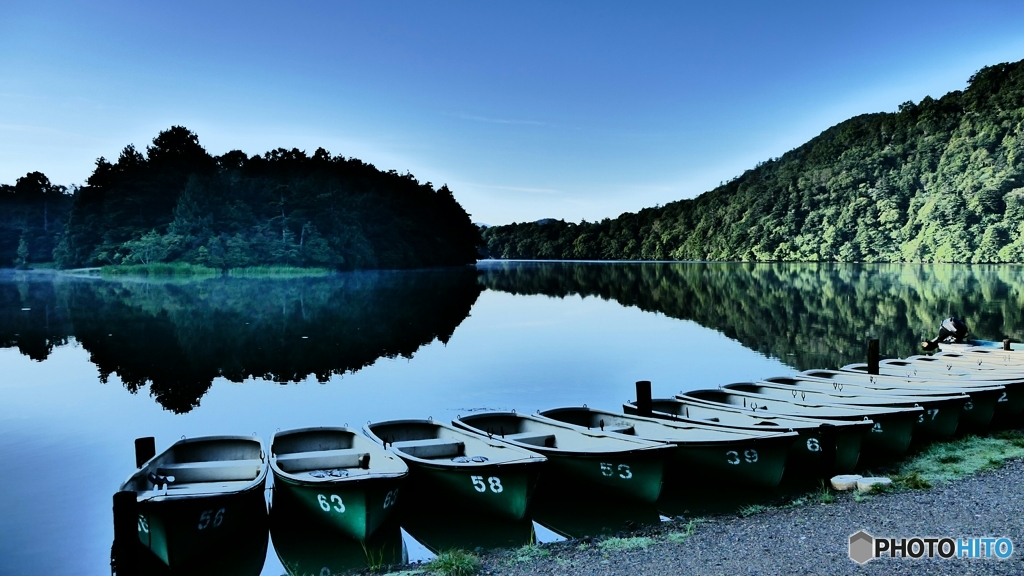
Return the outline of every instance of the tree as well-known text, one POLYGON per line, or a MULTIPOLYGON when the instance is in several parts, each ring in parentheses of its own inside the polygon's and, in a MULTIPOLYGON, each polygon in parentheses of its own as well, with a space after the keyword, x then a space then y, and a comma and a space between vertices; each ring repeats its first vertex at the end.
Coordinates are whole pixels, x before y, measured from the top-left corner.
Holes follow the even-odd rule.
POLYGON ((28 244, 23 233, 20 239, 17 251, 17 258, 15 261, 17 269, 27 269, 28 267, 29 249, 28 244))

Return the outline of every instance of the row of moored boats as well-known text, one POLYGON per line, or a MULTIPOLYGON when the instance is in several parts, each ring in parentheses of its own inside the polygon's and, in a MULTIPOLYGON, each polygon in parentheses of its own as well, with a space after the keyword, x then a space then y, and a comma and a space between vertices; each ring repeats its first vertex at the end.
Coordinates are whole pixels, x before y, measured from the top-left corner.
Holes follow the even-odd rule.
POLYGON ((426 420, 399 420, 367 424, 361 431, 339 426, 278 431, 267 452, 259 438, 240 436, 183 439, 144 463, 120 488, 136 492, 140 541, 165 563, 172 566, 218 543, 211 529, 248 525, 266 516, 265 483, 273 475, 273 505, 285 501, 352 539, 364 540, 389 519, 407 494, 512 519, 524 518, 535 486, 542 483, 563 488, 594 488, 639 502, 656 502, 664 483, 692 481, 762 487, 777 486, 786 471, 823 477, 851 472, 861 463, 888 460, 904 454, 913 440, 944 439, 960 432, 1019 425, 1024 407, 1024 354, 988 348, 967 348, 959 352, 881 361, 874 375, 862 364, 724 386, 624 404, 620 412, 583 407, 555 408, 535 414, 485 412, 462 416, 449 423, 426 420))

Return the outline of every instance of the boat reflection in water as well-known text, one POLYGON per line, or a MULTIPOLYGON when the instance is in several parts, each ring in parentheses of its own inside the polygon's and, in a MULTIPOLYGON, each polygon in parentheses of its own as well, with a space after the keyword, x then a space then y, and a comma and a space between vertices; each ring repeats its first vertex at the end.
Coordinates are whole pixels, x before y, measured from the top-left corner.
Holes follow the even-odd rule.
POLYGON ((615 534, 645 526, 656 525, 661 521, 656 505, 616 496, 598 488, 573 487, 554 488, 546 487, 538 490, 532 512, 533 519, 539 524, 566 538, 581 538, 615 534))
POLYGON ((535 541, 532 523, 529 518, 514 520, 491 513, 481 512, 478 506, 462 506, 440 503, 415 487, 413 492, 402 503, 400 512, 402 527, 416 540, 434 553, 455 549, 470 550, 500 548, 514 548, 529 544, 535 541))
POLYGON ((293 499, 275 497, 270 514, 270 532, 274 547, 280 561, 290 576, 334 574, 369 568, 373 569, 408 562, 398 522, 393 519, 378 527, 367 540, 361 541, 348 537, 339 529, 317 519, 313 512, 293 499))

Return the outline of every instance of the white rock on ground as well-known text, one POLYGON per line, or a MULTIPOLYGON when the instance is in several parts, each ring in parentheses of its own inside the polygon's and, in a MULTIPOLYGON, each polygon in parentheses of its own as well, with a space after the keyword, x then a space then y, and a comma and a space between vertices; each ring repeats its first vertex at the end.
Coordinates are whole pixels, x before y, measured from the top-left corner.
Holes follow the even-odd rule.
POLYGON ((859 480, 863 478, 861 475, 838 475, 831 478, 830 482, 833 489, 841 491, 850 490, 856 488, 859 480))
POLYGON ((858 490, 862 492, 867 492, 872 490, 876 486, 888 487, 891 486, 892 482, 889 478, 881 477, 868 477, 857 480, 856 485, 858 490))

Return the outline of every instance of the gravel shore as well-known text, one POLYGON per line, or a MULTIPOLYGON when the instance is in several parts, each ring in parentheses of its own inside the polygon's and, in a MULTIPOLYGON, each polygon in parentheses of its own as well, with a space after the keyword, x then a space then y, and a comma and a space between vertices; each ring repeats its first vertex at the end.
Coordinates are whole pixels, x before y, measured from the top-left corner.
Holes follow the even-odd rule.
POLYGON ((684 537, 689 521, 675 520, 628 535, 642 539, 619 542, 638 546, 631 549, 575 540, 540 546, 526 552, 511 550, 489 552, 481 557, 483 574, 515 576, 539 574, 580 575, 649 575, 688 574, 768 576, 773 575, 890 575, 894 574, 991 575, 1024 575, 1024 475, 1024 461, 1008 461, 1004 466, 926 490, 907 490, 856 498, 852 494, 838 493, 835 503, 772 508, 744 518, 733 515, 712 517, 696 524, 692 534, 684 537), (1017 547, 1008 560, 924 560, 884 558, 859 566, 848 558, 848 536, 862 529, 877 537, 1009 537, 1017 547))

